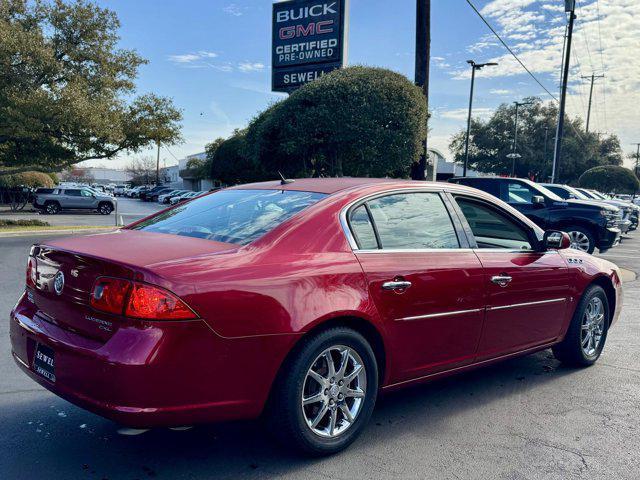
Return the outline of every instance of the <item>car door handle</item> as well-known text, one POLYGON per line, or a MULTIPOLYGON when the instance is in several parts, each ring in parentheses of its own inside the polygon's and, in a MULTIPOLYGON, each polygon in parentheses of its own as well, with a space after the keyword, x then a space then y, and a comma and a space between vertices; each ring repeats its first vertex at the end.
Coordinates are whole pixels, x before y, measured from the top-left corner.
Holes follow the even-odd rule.
POLYGON ((512 277, 508 275, 499 275, 491 277, 491 282, 498 285, 502 287, 506 287, 512 280, 512 277))
POLYGON ((396 290, 405 290, 411 287, 412 285, 413 284, 409 281, 399 280, 396 280, 392 281, 386 282, 382 284, 382 288, 385 290, 395 291, 396 290))

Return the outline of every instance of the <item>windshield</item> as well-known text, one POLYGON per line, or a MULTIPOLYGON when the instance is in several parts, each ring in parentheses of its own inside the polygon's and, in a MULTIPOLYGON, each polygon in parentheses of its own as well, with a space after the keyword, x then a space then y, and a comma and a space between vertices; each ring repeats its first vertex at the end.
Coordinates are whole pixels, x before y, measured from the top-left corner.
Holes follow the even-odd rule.
POLYGON ((548 189, 539 184, 531 182, 530 185, 534 188, 536 189, 545 196, 553 201, 558 201, 563 202, 564 200, 556 194, 548 189))
POLYGON ((221 242, 245 245, 257 239, 301 211, 314 204, 327 195, 309 192, 273 190, 224 190, 192 200, 151 218, 133 227, 132 229, 208 239, 221 242))

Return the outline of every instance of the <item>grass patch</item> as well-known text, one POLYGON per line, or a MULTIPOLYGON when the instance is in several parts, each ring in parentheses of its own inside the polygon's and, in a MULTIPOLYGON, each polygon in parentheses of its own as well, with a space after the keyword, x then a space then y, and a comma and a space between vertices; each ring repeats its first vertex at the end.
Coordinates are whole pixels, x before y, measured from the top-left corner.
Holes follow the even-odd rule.
POLYGON ((17 220, 5 219, 0 219, 0 228, 9 227, 46 227, 50 225, 49 223, 40 220, 32 219, 21 219, 17 220))

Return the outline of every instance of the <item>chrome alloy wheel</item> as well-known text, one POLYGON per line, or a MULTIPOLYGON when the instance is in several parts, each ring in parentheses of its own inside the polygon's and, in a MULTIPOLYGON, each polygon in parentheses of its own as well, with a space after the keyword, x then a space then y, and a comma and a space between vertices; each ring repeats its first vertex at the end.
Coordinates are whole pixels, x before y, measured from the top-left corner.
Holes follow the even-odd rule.
POLYGON ((366 372, 364 364, 361 358, 355 350, 349 347, 340 345, 330 347, 321 353, 314 361, 309 369, 305 378, 302 392, 301 407, 306 422, 311 431, 318 436, 332 438, 339 436, 352 426, 363 407, 366 393, 366 372))
POLYGON ((581 334, 580 338, 582 351, 588 357, 593 357, 597 352, 604 336, 605 318, 605 310, 602 300, 597 297, 593 297, 589 302, 583 316, 581 327, 581 334))
POLYGON ((590 245, 590 241, 588 237, 583 232, 577 231, 572 231, 568 233, 571 242, 570 247, 581 251, 588 252, 590 245))

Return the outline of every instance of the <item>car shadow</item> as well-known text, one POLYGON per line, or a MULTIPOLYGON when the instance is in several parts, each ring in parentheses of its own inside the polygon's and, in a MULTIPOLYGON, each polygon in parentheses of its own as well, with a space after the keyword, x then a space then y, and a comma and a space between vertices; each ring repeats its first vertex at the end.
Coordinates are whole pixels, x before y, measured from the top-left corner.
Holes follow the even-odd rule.
MULTIPOLYGON (((4 433, 0 439, 0 478, 95 478, 112 480, 118 478, 231 478, 236 479, 290 476, 297 479, 296 472, 304 470, 306 476, 317 471, 318 476, 350 478, 340 466, 347 456, 355 456, 362 461, 371 461, 372 452, 389 444, 407 444, 417 437, 432 438, 441 435, 444 426, 457 416, 475 414, 474 410, 495 403, 496 409, 510 395, 535 395, 535 390, 575 371, 561 367, 548 350, 530 356, 514 359, 488 367, 381 396, 370 423, 359 440, 346 452, 324 459, 311 459, 298 456, 289 448, 275 443, 265 430, 261 422, 240 422, 231 424, 198 426, 188 431, 157 429, 135 436, 126 436, 118 433, 120 426, 75 407, 51 394, 38 391, 20 395, 20 401, 9 402, 6 396, 0 405, 0 420, 4 433)), ((362 470, 356 470, 355 476, 362 475, 362 470)))

